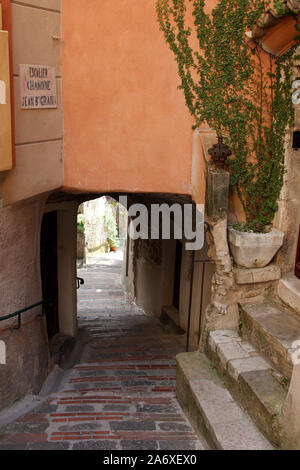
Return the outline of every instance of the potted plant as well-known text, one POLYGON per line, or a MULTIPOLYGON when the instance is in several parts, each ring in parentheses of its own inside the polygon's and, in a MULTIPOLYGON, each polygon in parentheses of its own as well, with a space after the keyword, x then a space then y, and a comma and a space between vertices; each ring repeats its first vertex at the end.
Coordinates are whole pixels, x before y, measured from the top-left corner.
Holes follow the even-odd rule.
POLYGON ((109 247, 111 252, 116 252, 120 246, 120 242, 118 238, 114 236, 109 236, 107 239, 109 247))
POLYGON ((278 208, 278 201, 283 184, 284 177, 285 135, 287 126, 293 126, 294 112, 291 96, 293 76, 293 66, 298 57, 295 53, 297 44, 280 57, 267 57, 257 43, 248 36, 264 12, 265 3, 257 0, 220 0, 211 12, 207 11, 204 0, 157 0, 157 12, 159 24, 169 46, 176 58, 181 84, 179 88, 183 90, 188 108, 195 120, 194 129, 205 123, 215 130, 219 138, 223 137, 232 154, 232 158, 227 162, 230 166, 232 191, 239 197, 246 218, 229 228, 229 240, 236 262, 248 267, 261 266, 268 264, 282 244, 284 235, 272 228, 272 223, 278 208))

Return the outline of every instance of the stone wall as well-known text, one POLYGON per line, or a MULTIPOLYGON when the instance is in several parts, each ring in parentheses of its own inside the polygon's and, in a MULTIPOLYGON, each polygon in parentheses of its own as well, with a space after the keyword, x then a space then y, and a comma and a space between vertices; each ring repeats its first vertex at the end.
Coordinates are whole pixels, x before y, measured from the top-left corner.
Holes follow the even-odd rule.
POLYGON ((63 120, 61 92, 62 80, 61 57, 61 0, 25 0, 21 2, 11 0, 11 21, 12 29, 9 33, 12 40, 15 113, 15 153, 16 165, 8 174, 3 184, 2 191, 5 205, 16 202, 62 187, 63 181, 63 120), (44 109, 22 110, 20 104, 20 77, 19 68, 20 64, 54 66, 56 73, 57 99, 58 103, 57 109, 44 109))
POLYGON ((105 203, 106 203, 104 198, 92 200, 84 203, 84 208, 83 212, 85 217, 85 234, 86 248, 88 253, 93 253, 98 251, 105 252, 106 246, 106 234, 104 222, 105 208, 105 203))
MULTIPOLYGON (((294 272, 296 257, 296 252, 299 232, 300 220, 300 193, 299 189, 300 173, 300 150, 293 150, 293 133, 291 129, 286 136, 286 157, 285 159, 287 172, 285 176, 285 182, 279 202, 279 210, 276 216, 274 226, 286 234, 284 244, 277 257, 277 261, 284 273, 290 272, 294 272)), ((300 129, 300 109, 298 105, 295 113, 296 121, 296 126, 300 129)))
POLYGON ((239 330, 239 303, 254 303, 262 302, 273 286, 281 271, 274 266, 258 273, 257 270, 235 268, 228 242, 228 215, 229 175, 225 170, 217 170, 208 165, 207 186, 206 223, 207 228, 206 239, 209 247, 208 256, 215 265, 215 272, 212 278, 211 295, 211 302, 208 306, 204 315, 200 348, 205 351, 207 335, 209 331, 221 329, 230 329, 239 330))

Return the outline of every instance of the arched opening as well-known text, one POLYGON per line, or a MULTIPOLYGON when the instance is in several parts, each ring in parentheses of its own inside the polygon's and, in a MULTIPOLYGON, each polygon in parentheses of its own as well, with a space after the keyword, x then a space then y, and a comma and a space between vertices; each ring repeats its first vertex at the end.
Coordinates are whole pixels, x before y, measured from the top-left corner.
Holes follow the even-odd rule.
POLYGON ((186 248, 186 240, 182 231, 182 239, 176 233, 176 225, 174 218, 185 205, 192 205, 192 199, 182 196, 155 194, 132 194, 127 196, 126 209, 119 201, 119 196, 115 194, 106 196, 88 195, 67 195, 62 193, 51 196, 47 204, 41 231, 41 257, 43 297, 54 301, 47 311, 48 332, 50 339, 57 334, 73 338, 77 336, 78 318, 85 317, 100 319, 102 314, 114 311, 117 297, 123 296, 123 289, 132 301, 147 314, 157 317, 168 330, 183 336, 182 349, 197 350, 202 332, 206 309, 211 300, 212 279, 215 272, 215 265, 209 258, 207 244, 193 252, 186 248), (144 207, 149 217, 147 228, 149 236, 133 238, 129 236, 129 226, 135 219, 130 213, 132 205, 144 207), (153 206, 160 208, 164 207, 170 218, 170 236, 162 237, 163 221, 159 219, 158 238, 152 239, 151 215, 153 206), (105 280, 113 281, 105 286, 105 280))
POLYGON ((116 254, 115 257, 122 258, 125 242, 123 237, 124 227, 126 223, 126 210, 117 200, 109 196, 102 196, 102 197, 85 202, 80 205, 78 209, 77 222, 77 265, 92 264, 97 262, 97 258, 107 254, 116 254))
MULTIPOLYGON (((106 300, 110 298, 111 293, 115 294, 120 287, 124 255, 126 264, 127 257, 126 240, 123 235, 127 220, 127 213, 125 209, 117 200, 110 196, 103 196, 82 203, 78 208, 77 221, 77 275, 78 301, 77 308, 79 324, 81 318, 101 318, 105 313, 105 306, 110 309, 106 300)), ((112 304, 116 297, 112 296, 112 304)))
POLYGON ((108 290, 113 291, 113 287, 104 286, 101 271, 106 270, 107 279, 115 273, 116 283, 120 283, 132 300, 147 313, 156 317, 170 330, 186 337, 182 351, 188 346, 189 350, 198 350, 206 309, 210 302, 212 280, 215 270, 214 264, 208 256, 208 247, 206 243, 192 255, 192 251, 186 250, 186 240, 175 237, 175 228, 172 213, 170 221, 170 238, 151 239, 151 209, 153 205, 170 208, 177 205, 191 204, 191 200, 180 196, 156 195, 129 195, 127 201, 127 209, 138 204, 144 207, 149 217, 147 228, 150 237, 141 237, 134 239, 129 236, 129 227, 134 219, 118 201, 118 195, 95 198, 89 198, 79 206, 77 217, 77 278, 78 298, 78 316, 100 318, 103 311, 102 299, 114 305, 114 299, 110 297, 108 290), (112 249, 111 242, 113 238, 117 238, 117 249, 112 249))
MULTIPOLYGON (((115 194, 102 200, 96 195, 72 195, 56 193, 47 201, 41 231, 41 267, 44 297, 56 298, 56 309, 46 313, 50 342, 51 364, 58 364, 61 369, 69 369, 59 387, 59 412, 64 414, 63 429, 55 424, 55 432, 66 432, 66 436, 84 429, 86 441, 76 443, 76 449, 94 443, 95 436, 102 443, 102 436, 113 442, 118 438, 123 449, 135 446, 132 429, 136 429, 143 435, 149 431, 142 446, 163 446, 168 441, 176 438, 177 446, 183 449, 200 445, 197 437, 176 400, 176 355, 186 351, 187 343, 190 351, 197 350, 206 307, 210 300, 211 280, 213 267, 208 258, 206 244, 193 252, 187 248, 186 234, 179 238, 176 216, 184 205, 192 204, 191 199, 180 196, 160 195, 128 195, 127 213, 114 202, 120 198, 115 194), (139 227, 144 236, 135 239, 131 224, 136 221, 132 211, 133 204, 141 213, 145 210, 152 215, 153 205, 163 206, 170 218, 170 235, 165 237, 162 214, 155 237, 148 237, 145 228, 139 227), (116 223, 119 242, 118 251, 112 250, 112 240, 116 234, 116 223), (78 238, 84 232, 84 252, 79 250, 78 238), (126 237, 121 233, 121 218, 125 227, 126 237), (170 414, 174 423, 169 430, 170 414), (84 284, 78 283, 78 278, 84 278, 84 284)), ((152 220, 146 225, 150 236, 152 220)), ((140 225, 150 221, 140 217, 140 225)))

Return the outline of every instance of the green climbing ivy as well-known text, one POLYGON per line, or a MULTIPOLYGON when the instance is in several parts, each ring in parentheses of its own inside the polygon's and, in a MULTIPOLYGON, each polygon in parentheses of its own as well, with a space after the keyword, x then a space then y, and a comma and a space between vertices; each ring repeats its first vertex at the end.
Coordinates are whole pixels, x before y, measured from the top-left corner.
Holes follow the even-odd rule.
POLYGON ((278 15, 283 16, 287 15, 285 14, 287 13, 282 1, 283 0, 274 0, 273 4, 274 6, 274 8, 278 15))
POLYGON ((246 220, 243 230, 258 232, 264 232, 271 224, 278 209, 278 201, 284 178, 284 140, 287 126, 293 126, 294 112, 291 97, 294 61, 298 58, 295 53, 296 46, 280 57, 273 58, 262 51, 256 43, 248 39, 246 33, 252 30, 266 7, 266 2, 259 0, 220 0, 209 14, 206 9, 205 0, 158 0, 156 5, 158 20, 166 40, 176 59, 181 83, 179 88, 183 90, 187 106, 195 121, 195 129, 204 121, 220 135, 224 136, 233 153, 233 157, 230 161, 231 181, 232 186, 237 193, 244 209, 246 220))

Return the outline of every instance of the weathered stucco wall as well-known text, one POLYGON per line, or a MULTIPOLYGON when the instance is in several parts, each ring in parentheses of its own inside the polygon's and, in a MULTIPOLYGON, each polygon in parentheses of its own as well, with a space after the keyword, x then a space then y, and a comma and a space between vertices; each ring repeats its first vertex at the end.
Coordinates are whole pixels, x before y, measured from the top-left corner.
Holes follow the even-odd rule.
MULTIPOLYGON (((0 251, 1 255, 0 272, 0 316, 5 316, 42 300, 40 269, 40 226, 44 204, 44 200, 38 200, 33 202, 22 203, 0 209, 1 226, 0 231, 0 251)), ((48 372, 48 342, 44 319, 37 316, 41 313, 40 307, 24 315, 20 331, 13 331, 9 328, 14 322, 10 320, 0 323, 0 340, 5 341, 7 352, 7 365, 0 365, 0 409, 13 403, 28 393, 37 393, 46 377, 48 372)))
POLYGON ((136 257, 134 261, 135 265, 134 278, 136 300, 138 305, 144 309, 147 313, 161 317, 163 306, 172 305, 173 295, 174 269, 175 262, 176 242, 172 240, 140 240, 134 243, 138 246, 134 253, 136 257))
POLYGON ((105 223, 104 219, 105 215, 105 198, 100 198, 95 200, 89 201, 84 204, 85 229, 85 233, 86 247, 87 251, 92 253, 101 250, 105 252, 106 247, 107 235, 105 229, 105 223))
POLYGON ((23 200, 61 187, 63 182, 63 164, 62 145, 63 129, 61 87, 61 0, 25 0, 21 2, 11 0, 11 23, 12 27, 10 33, 12 39, 15 113, 15 168, 7 175, 2 188, 4 203, 7 204, 23 200), (54 66, 56 70, 56 79, 58 102, 58 109, 27 110, 20 109, 19 64, 41 65, 54 66))
POLYGON ((178 327, 183 331, 189 330, 189 345, 191 350, 198 350, 200 332, 203 325, 206 308, 211 301, 212 278, 215 270, 214 263, 209 260, 207 253, 208 247, 205 243, 203 249, 195 252, 194 265, 192 265, 193 253, 184 249, 184 242, 182 246, 182 254, 179 295, 179 310, 173 305, 174 297, 175 266, 176 252, 176 240, 170 240, 140 240, 135 242, 135 248, 130 254, 130 262, 135 267, 129 277, 134 278, 135 294, 137 304, 150 314, 155 315, 165 323, 171 320, 178 327), (192 293, 191 314, 189 319, 190 296, 192 293), (191 293, 192 267, 194 271, 192 291, 191 293))

